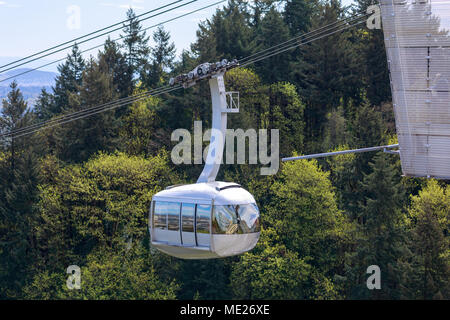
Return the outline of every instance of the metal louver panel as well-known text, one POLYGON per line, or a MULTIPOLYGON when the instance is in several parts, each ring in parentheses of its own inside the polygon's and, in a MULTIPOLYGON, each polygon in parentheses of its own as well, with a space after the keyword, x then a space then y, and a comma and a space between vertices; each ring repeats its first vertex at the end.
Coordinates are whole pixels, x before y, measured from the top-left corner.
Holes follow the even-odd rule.
POLYGON ((380 0, 384 35, 391 78, 391 84, 403 174, 407 176, 445 178, 450 180, 450 0, 380 0))

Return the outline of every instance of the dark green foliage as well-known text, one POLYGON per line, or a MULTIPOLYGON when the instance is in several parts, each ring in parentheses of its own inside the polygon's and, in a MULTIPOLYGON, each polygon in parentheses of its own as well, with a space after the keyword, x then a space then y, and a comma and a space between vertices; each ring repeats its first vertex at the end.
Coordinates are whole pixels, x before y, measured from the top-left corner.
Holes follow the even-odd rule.
POLYGON ((37 101, 34 107, 33 111, 36 115, 36 119, 39 121, 44 121, 48 120, 54 115, 58 113, 58 110, 54 107, 56 107, 53 94, 47 92, 45 88, 43 89, 42 89, 37 101))
POLYGON ((155 47, 151 49, 151 62, 147 69, 148 74, 144 76, 144 81, 149 89, 159 86, 163 85, 167 80, 167 75, 172 69, 176 51, 174 43, 170 43, 170 36, 169 32, 166 32, 163 27, 158 27, 158 29, 154 32, 153 36, 153 40, 155 43, 155 47))
POLYGON ((74 45, 71 53, 67 55, 67 58, 65 63, 58 66, 58 70, 59 74, 55 82, 55 86, 53 89, 54 100, 53 115, 59 114, 69 108, 69 98, 70 94, 78 94, 78 89, 82 82, 82 75, 85 68, 85 62, 77 45, 74 45))
POLYGON ((400 277, 401 273, 399 261, 406 251, 405 238, 405 227, 406 217, 401 207, 403 195, 403 191, 397 171, 389 162, 385 153, 379 153, 370 164, 372 172, 364 177, 361 187, 364 193, 364 199, 359 205, 359 214, 356 218, 359 223, 357 241, 357 248, 352 258, 352 266, 349 279, 352 281, 350 297, 360 299, 374 298, 379 299, 400 299, 400 277), (378 265, 383 271, 381 281, 381 290, 367 290, 366 281, 366 268, 372 265, 378 265))
MULTIPOLYGON (((32 115, 29 111, 27 104, 24 100, 21 92, 16 82, 12 82, 10 86, 11 90, 8 94, 7 99, 2 100, 2 105, 0 123, 0 132, 3 134, 7 134, 25 127, 31 123, 32 119, 32 115)), ((20 134, 12 135, 1 137, 1 145, 2 150, 9 150, 11 153, 12 162, 10 167, 14 169, 14 162, 16 155, 16 150, 20 150, 23 149, 26 143, 24 137, 15 137, 20 134)))
MULTIPOLYGON (((23 137, 2 137, 1 144, 2 149, 0 159, 0 298, 21 298, 21 289, 29 275, 28 270, 33 261, 33 240, 31 234, 31 223, 33 219, 33 204, 36 200, 37 195, 38 173, 36 169, 36 156, 32 149, 34 139, 27 139, 23 137)), ((7 99, 3 100, 0 122, 0 132, 4 133, 23 128, 32 123, 32 115, 29 111, 17 84, 13 82, 7 99)))
MULTIPOLYGON (((307 123, 306 134, 311 143, 308 149, 312 151, 318 151, 316 142, 323 135, 324 125, 328 112, 337 109, 341 104, 345 108, 353 101, 359 102, 361 93, 360 68, 359 57, 353 45, 354 37, 351 31, 332 33, 308 44, 303 49, 298 62, 294 64, 299 70, 293 71, 294 83, 298 84, 303 89, 301 93, 307 106, 305 114, 307 123)), ((311 29, 316 29, 336 22, 343 18, 345 13, 338 2, 333 0, 319 5, 312 16, 311 29)), ((345 114, 348 111, 344 109, 345 114)))
MULTIPOLYGON (((286 41, 290 38, 288 26, 284 22, 281 14, 272 7, 265 15, 259 25, 259 30, 257 31, 256 46, 255 51, 261 51, 286 41)), ((272 83, 284 80, 286 80, 286 76, 289 72, 289 61, 290 57, 289 53, 281 53, 268 58, 262 61, 256 63, 256 69, 266 83, 272 83)))
MULTIPOLYGON (((58 127, 48 133, 49 148, 61 159, 70 162, 78 162, 86 160, 92 155, 98 151, 114 151, 115 145, 118 134, 117 129, 118 125, 114 110, 98 113, 58 127)), ((103 59, 98 62, 91 60, 83 73, 83 80, 82 85, 78 87, 79 94, 70 94, 70 108, 69 112, 75 112, 117 99, 117 93, 108 66, 103 59)))
POLYGON ((130 88, 132 88, 136 79, 133 77, 139 75, 143 72, 143 69, 148 62, 148 56, 150 52, 150 48, 148 46, 149 37, 147 37, 146 32, 142 30, 141 24, 134 11, 130 8, 127 12, 127 17, 130 21, 124 24, 123 33, 124 31, 124 38, 122 46, 125 51, 125 56, 128 64, 129 72, 131 72, 131 77, 132 81, 128 84, 130 88))
POLYGON ((118 97, 122 98, 130 95, 133 89, 130 85, 133 76, 132 71, 132 67, 128 63, 126 56, 121 52, 118 44, 112 41, 108 38, 105 42, 103 51, 99 52, 98 60, 100 64, 104 64, 105 71, 112 77, 116 92, 117 90, 118 97))
POLYGON ((199 25, 199 29, 197 32, 197 40, 192 46, 193 51, 199 55, 199 60, 212 62, 224 58, 230 59, 237 58, 242 58, 248 55, 252 49, 251 43, 252 41, 252 31, 249 25, 249 15, 245 9, 247 5, 245 1, 230 0, 227 6, 222 9, 217 11, 211 19, 199 25))
POLYGON ((217 259, 219 260, 197 261, 181 261, 178 273, 178 281, 182 284, 179 296, 180 299, 199 299, 210 300, 225 299, 230 297, 231 293, 228 285, 230 276, 230 259, 217 259))
POLYGON ((412 197, 412 203, 409 211, 411 218, 410 241, 411 255, 409 260, 405 264, 405 275, 410 285, 402 287, 405 298, 412 299, 449 299, 450 295, 450 291, 449 244, 448 234, 449 232, 450 198, 450 187, 440 187, 436 181, 431 180, 417 196, 412 197))
POLYGON ((302 34, 309 29, 311 21, 311 16, 314 9, 314 1, 308 0, 287 0, 285 6, 284 15, 284 19, 292 35, 302 34))

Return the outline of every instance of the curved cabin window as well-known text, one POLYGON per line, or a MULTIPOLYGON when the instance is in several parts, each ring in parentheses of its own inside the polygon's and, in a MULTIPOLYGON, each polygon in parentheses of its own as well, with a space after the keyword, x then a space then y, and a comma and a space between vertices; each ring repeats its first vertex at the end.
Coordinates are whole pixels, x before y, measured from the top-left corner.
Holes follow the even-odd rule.
POLYGON ((248 204, 244 205, 236 205, 214 206, 213 221, 213 234, 242 234, 258 232, 260 231, 260 216, 258 207, 254 204, 248 204))
POLYGON ((194 226, 195 208, 195 204, 186 203, 182 203, 182 231, 185 232, 194 232, 194 226))
POLYGON ((180 223, 180 203, 174 202, 168 202, 167 206, 168 222, 168 230, 175 231, 179 231, 180 223))
POLYGON ((196 232, 199 233, 205 233, 209 234, 210 232, 210 224, 211 210, 211 206, 209 205, 197 205, 196 222, 196 232))
POLYGON ((155 202, 154 217, 154 228, 157 228, 167 230, 178 231, 180 226, 179 221, 180 207, 180 203, 175 202, 171 202, 158 201, 155 202))
POLYGON ((167 213, 166 209, 167 205, 167 202, 155 202, 154 204, 153 225, 154 228, 163 229, 167 229, 167 213))

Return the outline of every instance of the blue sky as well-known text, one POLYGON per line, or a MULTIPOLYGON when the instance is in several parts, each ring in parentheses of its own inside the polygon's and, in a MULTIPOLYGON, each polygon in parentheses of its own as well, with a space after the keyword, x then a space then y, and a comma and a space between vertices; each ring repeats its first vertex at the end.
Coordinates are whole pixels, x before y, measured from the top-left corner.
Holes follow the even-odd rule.
MULTIPOLYGON (((126 19, 125 13, 130 6, 134 8, 137 14, 145 12, 176 0, 40 0, 0 0, 0 65, 5 57, 23 57, 52 46, 126 19)), ((170 32, 172 39, 175 43, 179 54, 183 48, 188 48, 190 43, 194 41, 198 23, 206 18, 210 18, 220 4, 216 6, 166 24, 165 28, 170 32)), ((144 27, 150 26, 171 18, 219 1, 220 0, 200 0, 186 6, 143 22, 144 27)), ((103 42, 105 38, 100 38, 81 45, 82 50, 103 42)), ((51 56, 45 59, 53 60, 64 57, 66 52, 51 56)), ((121 32, 116 32, 110 36, 116 39, 121 32)), ((42 70, 55 70, 55 67, 48 67, 42 70)), ((346 4, 353 0, 342 0, 346 4)), ((153 30, 149 30, 150 35, 153 30)))

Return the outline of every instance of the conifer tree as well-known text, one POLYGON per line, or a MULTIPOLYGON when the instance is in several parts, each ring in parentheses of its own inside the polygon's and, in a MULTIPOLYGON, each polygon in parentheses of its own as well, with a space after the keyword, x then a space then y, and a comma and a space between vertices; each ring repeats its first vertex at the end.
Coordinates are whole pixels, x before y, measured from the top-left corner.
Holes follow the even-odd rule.
POLYGON ((404 285, 405 291, 405 297, 411 299, 450 299, 450 269, 449 246, 450 242, 449 237, 450 195, 450 187, 440 187, 438 183, 434 180, 430 180, 424 189, 416 196, 412 197, 412 204, 409 211, 412 221, 412 227, 410 241, 411 257, 410 268, 404 285))
MULTIPOLYGON (((353 42, 354 34, 350 31, 334 33, 328 32, 327 36, 316 40, 304 46, 296 64, 292 65, 291 77, 293 82, 301 89, 301 93, 307 106, 305 114, 307 123, 306 130, 306 135, 309 143, 308 150, 315 153, 320 145, 320 138, 323 134, 327 114, 341 105, 343 106, 345 115, 347 115, 347 105, 351 105, 350 101, 355 100, 358 106, 361 99, 361 86, 359 57, 355 53, 353 42)), ((319 4, 311 19, 311 29, 314 30, 340 21, 346 16, 339 0, 330 0, 319 4)))
MULTIPOLYGON (((29 275, 27 268, 32 258, 32 244, 30 228, 33 217, 32 206, 36 196, 37 174, 35 169, 36 159, 32 151, 33 139, 29 137, 12 137, 3 138, 1 144, 6 156, 0 168, 0 269, 0 283, 2 287, 0 291, 0 298, 20 298, 21 287, 29 275)), ((32 116, 16 82, 12 82, 7 99, 3 100, 3 106, 0 119, 0 132, 4 133, 17 130, 31 124, 32 116)))
POLYGON ((252 41, 254 36, 249 22, 250 18, 248 13, 243 9, 247 7, 247 2, 240 0, 230 0, 227 6, 220 10, 217 10, 211 19, 199 25, 199 29, 197 32, 197 41, 191 47, 193 52, 197 54, 201 62, 208 61, 216 61, 223 58, 229 59, 238 58, 242 58, 248 55, 254 48, 252 41))
POLYGON ((36 116, 37 120, 44 121, 49 119, 56 114, 57 114, 58 110, 54 110, 56 105, 55 103, 53 94, 47 92, 45 88, 43 88, 36 102, 34 107, 33 112, 36 116))
MULTIPOLYGON (((367 97, 372 104, 377 105, 391 100, 391 93, 389 73, 385 48, 383 30, 367 30, 365 25, 360 25, 358 29, 363 29, 359 33, 360 37, 358 50, 363 58, 364 63, 361 63, 361 75, 366 85, 367 97)), ((361 14, 366 13, 367 8, 371 5, 377 4, 377 1, 371 0, 356 0, 357 12, 361 14)))
POLYGON ((58 70, 59 74, 55 81, 55 85, 53 89, 54 101, 55 106, 51 109, 54 114, 58 114, 69 108, 69 95, 78 93, 78 88, 82 82, 82 75, 85 68, 85 62, 77 45, 75 44, 72 49, 71 53, 67 55, 66 63, 58 65, 58 70))
POLYGON ((103 50, 99 52, 98 57, 99 64, 107 68, 104 71, 108 73, 112 77, 114 86, 116 91, 119 98, 127 97, 132 93, 131 89, 130 84, 132 80, 132 69, 129 65, 125 56, 125 55, 120 52, 120 46, 116 42, 112 41, 108 38, 105 42, 103 50))
POLYGON ((264 15, 271 9, 274 2, 278 2, 275 0, 255 0, 248 4, 249 8, 250 6, 252 18, 251 20, 252 24, 251 24, 253 28, 258 28, 264 15))
MULTIPOLYGON (((284 42, 289 39, 289 30, 284 21, 281 14, 276 9, 272 7, 267 13, 261 21, 257 39, 258 45, 258 50, 263 50, 284 42)), ((257 70, 258 72, 266 83, 270 83, 287 80, 286 75, 289 74, 290 53, 280 53, 257 63, 257 70)))
POLYGON ((135 77, 141 74, 145 65, 148 63, 148 56, 150 52, 148 45, 149 37, 147 37, 146 32, 142 30, 142 26, 133 9, 131 7, 127 12, 127 17, 130 21, 126 22, 123 26, 124 38, 122 46, 125 51, 125 56, 127 60, 129 68, 133 77, 130 86, 130 90, 133 90, 136 81, 135 77))
POLYGON ((311 22, 311 18, 312 12, 314 8, 314 1, 310 0, 287 0, 285 6, 283 15, 286 23, 292 35, 297 35, 301 34, 305 32, 309 29, 311 22))
POLYGON ((153 41, 155 42, 155 46, 151 50, 151 63, 148 69, 149 73, 144 76, 148 79, 144 80, 149 88, 153 88, 162 85, 167 79, 167 73, 171 71, 175 57, 175 44, 170 42, 170 36, 169 32, 165 31, 163 27, 159 27, 153 34, 153 41))
POLYGON ((401 276, 399 260, 403 258, 406 249, 405 232, 406 217, 401 207, 404 191, 400 183, 400 178, 395 167, 390 164, 385 153, 378 153, 370 164, 372 172, 364 177, 361 187, 364 191, 365 198, 359 205, 360 210, 358 218, 360 232, 358 236, 357 249, 353 257, 350 280, 354 281, 349 298, 366 299, 399 299, 401 295, 401 276), (373 264, 379 266, 381 271, 381 290, 368 290, 366 283, 367 278, 366 269, 373 264))
MULTIPOLYGON (((26 126, 32 122, 32 115, 29 111, 28 107, 18 86, 14 80, 10 86, 11 89, 7 96, 7 99, 3 99, 0 122, 0 132, 5 134, 17 130, 26 126)), ((11 160, 10 165, 11 170, 15 170, 15 163, 20 152, 27 145, 26 139, 21 137, 17 138, 13 135, 2 137, 1 145, 3 149, 9 151, 11 160)))
MULTIPOLYGON (((118 135, 117 128, 118 123, 113 109, 91 115, 62 125, 56 128, 54 135, 55 144, 52 148, 61 160, 72 162, 78 162, 87 160, 90 156, 100 150, 107 151, 111 151, 115 149, 118 135)), ((83 77, 82 85, 78 87, 79 95, 70 95, 70 112, 75 112, 98 105, 110 102, 117 99, 117 92, 114 87, 112 75, 108 73, 108 68, 105 61, 98 63, 92 58, 88 63, 85 71, 83 77)))

